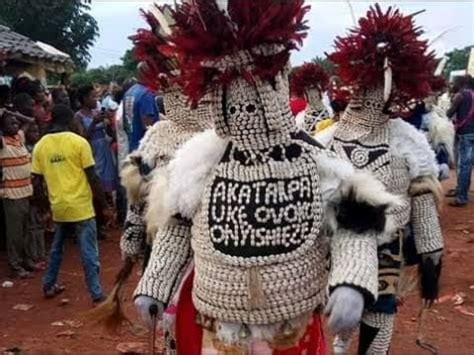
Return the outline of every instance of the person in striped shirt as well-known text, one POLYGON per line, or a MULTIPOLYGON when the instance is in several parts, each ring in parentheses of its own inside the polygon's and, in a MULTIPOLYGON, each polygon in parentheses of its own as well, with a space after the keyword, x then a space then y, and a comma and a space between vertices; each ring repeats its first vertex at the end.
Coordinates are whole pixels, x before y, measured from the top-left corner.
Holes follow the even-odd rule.
POLYGON ((33 193, 33 188, 31 178, 31 166, 28 152, 25 145, 24 133, 20 130, 20 125, 15 116, 6 111, 0 118, 0 166, 2 170, 2 178, 0 184, 0 191, 3 201, 6 226, 7 252, 9 265, 18 277, 23 278, 32 276, 27 270, 34 270, 34 263, 28 258, 26 244, 27 239, 30 202, 29 201, 33 193))

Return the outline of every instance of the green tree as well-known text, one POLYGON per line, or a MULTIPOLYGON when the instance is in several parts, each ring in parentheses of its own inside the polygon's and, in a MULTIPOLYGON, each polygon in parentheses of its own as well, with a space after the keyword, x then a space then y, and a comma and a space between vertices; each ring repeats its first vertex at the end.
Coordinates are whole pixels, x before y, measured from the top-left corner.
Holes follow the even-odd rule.
POLYGON ((83 85, 92 83, 105 84, 115 81, 121 83, 128 79, 132 78, 135 74, 138 62, 133 57, 131 50, 127 50, 122 59, 122 65, 113 65, 106 67, 92 68, 87 70, 83 69, 73 74, 71 78, 71 82, 78 85, 83 85))
POLYGON ((9 27, 13 30, 30 38, 52 45, 70 55, 78 67, 85 67, 90 59, 89 50, 94 43, 99 33, 99 29, 96 21, 88 12, 90 9, 91 0, 1 0, 0 9, 0 23, 9 27))
POLYGON ((332 74, 334 71, 334 63, 327 58, 325 57, 316 56, 313 60, 312 58, 312 62, 317 64, 321 66, 328 74, 328 75, 332 75, 332 74))
POLYGON ((474 46, 468 46, 461 49, 455 49, 452 51, 447 53, 448 60, 444 69, 445 75, 449 76, 449 73, 456 70, 463 70, 467 69, 471 48, 473 48, 474 46))
POLYGON ((122 58, 122 64, 125 70, 133 75, 134 75, 135 72, 138 64, 138 61, 133 57, 133 53, 132 49, 128 49, 130 50, 127 50, 122 58))

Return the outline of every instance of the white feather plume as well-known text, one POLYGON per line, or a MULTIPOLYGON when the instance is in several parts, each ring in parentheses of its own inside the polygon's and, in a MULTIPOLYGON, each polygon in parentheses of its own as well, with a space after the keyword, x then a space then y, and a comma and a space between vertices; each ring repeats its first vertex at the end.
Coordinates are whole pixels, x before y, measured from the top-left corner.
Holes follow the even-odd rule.
POLYGON ((346 0, 346 2, 349 8, 352 20, 354 26, 357 26, 357 22, 354 10, 352 5, 350 1, 351 0, 346 0))
MULTIPOLYGON (((155 2, 150 5, 149 10, 160 24, 160 31, 161 31, 163 35, 168 36, 172 34, 171 26, 172 26, 171 20, 172 18, 163 12, 160 8, 157 2, 155 2)), ((165 10, 166 12, 166 7, 165 10)))
POLYGON ((218 8, 226 14, 228 13, 228 0, 216 0, 216 1, 218 8))
POLYGON ((437 76, 441 75, 446 65, 449 58, 445 55, 440 61, 437 66, 435 70, 434 75, 437 76))

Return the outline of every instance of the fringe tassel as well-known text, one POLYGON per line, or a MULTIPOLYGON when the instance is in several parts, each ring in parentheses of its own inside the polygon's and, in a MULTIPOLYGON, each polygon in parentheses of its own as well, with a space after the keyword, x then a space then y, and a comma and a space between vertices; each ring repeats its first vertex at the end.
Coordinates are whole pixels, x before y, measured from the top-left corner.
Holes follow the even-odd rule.
POLYGON ((112 333, 117 333, 124 322, 126 323, 133 324, 126 316, 123 309, 121 293, 122 289, 132 272, 135 262, 128 256, 124 261, 121 269, 116 277, 115 283, 113 288, 106 300, 95 308, 87 312, 81 314, 81 318, 87 323, 91 324, 101 324, 112 333))
POLYGON ((388 102, 389 99, 391 94, 392 86, 392 70, 388 57, 385 57, 384 66, 384 102, 388 102))
POLYGON ((262 287, 259 270, 257 267, 253 267, 248 269, 247 273, 248 277, 248 284, 249 304, 248 302, 249 311, 257 309, 264 307, 265 303, 265 296, 262 287))

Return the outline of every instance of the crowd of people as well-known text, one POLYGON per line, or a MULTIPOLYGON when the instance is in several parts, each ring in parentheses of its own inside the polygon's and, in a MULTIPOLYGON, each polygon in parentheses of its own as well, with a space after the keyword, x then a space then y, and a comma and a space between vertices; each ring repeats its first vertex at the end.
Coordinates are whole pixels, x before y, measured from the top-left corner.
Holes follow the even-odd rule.
MULTIPOLYGON (((99 258, 96 240, 105 238, 107 228, 124 222, 126 211, 126 199, 119 182, 118 137, 125 136, 127 141, 139 141, 147 126, 159 120, 157 96, 140 82, 131 82, 122 86, 112 82, 106 90, 101 90, 100 86, 91 84, 71 89, 61 86, 48 89, 39 82, 20 76, 9 85, 0 86, 0 154, 2 210, 1 214, 2 244, 6 250, 9 267, 14 274, 21 278, 31 278, 35 272, 46 272, 43 280, 45 296, 50 297, 64 289, 56 281, 59 270, 65 237, 73 237, 80 248, 88 286, 93 300, 97 302, 103 299, 98 273, 99 258), (125 116, 130 127, 117 132, 117 126, 124 127, 116 121, 120 119, 125 116), (50 235, 55 235, 51 243, 45 241, 50 235), (50 253, 47 249, 48 244, 52 244, 50 253)), ((127 154, 133 147, 122 143, 120 149, 127 154)))

